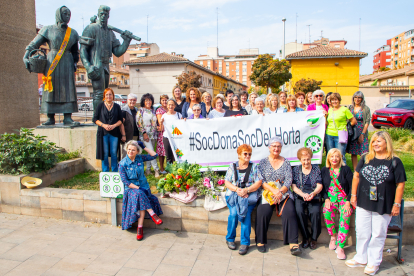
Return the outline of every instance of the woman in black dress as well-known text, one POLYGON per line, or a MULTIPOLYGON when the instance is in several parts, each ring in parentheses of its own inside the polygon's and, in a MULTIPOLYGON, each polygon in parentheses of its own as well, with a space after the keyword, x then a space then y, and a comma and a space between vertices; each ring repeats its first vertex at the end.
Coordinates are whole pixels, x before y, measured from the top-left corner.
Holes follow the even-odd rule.
POLYGON ((122 134, 119 126, 121 125, 123 120, 122 113, 120 106, 114 102, 114 92, 111 88, 107 88, 104 92, 103 102, 99 104, 93 118, 93 122, 98 125, 97 138, 96 159, 102 160, 102 172, 109 172, 109 157, 111 157, 111 166, 112 172, 118 172, 118 159, 117 154, 121 138, 124 143, 126 139, 124 128, 122 134))

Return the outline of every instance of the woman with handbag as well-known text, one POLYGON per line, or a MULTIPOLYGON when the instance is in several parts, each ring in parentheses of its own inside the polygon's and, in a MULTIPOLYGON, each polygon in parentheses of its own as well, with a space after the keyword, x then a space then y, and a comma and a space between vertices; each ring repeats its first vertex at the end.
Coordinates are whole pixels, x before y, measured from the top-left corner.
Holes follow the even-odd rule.
POLYGON ((339 149, 342 155, 344 161, 346 164, 345 153, 348 141, 347 121, 350 121, 351 126, 354 126, 357 122, 355 118, 348 108, 340 105, 341 97, 339 93, 334 93, 330 96, 332 107, 328 110, 328 115, 326 119, 327 123, 326 133, 327 147, 328 152, 333 148, 339 149))
POLYGON ((360 133, 358 140, 350 141, 347 153, 348 151, 352 156, 352 162, 354 170, 356 169, 358 161, 358 155, 361 156, 368 151, 368 129, 371 119, 371 115, 369 107, 365 105, 365 101, 363 93, 360 90, 354 93, 352 99, 352 103, 349 107, 351 112, 357 120, 356 128, 358 133, 360 133))
POLYGON ((298 149, 297 156, 302 165, 293 167, 292 172, 292 189, 294 193, 295 201, 295 207, 300 229, 303 237, 302 247, 305 248, 316 249, 318 236, 321 234, 321 214, 320 210, 321 208, 320 193, 323 188, 321 174, 318 164, 312 165, 311 162, 313 154, 311 149, 305 147, 298 149), (311 222, 311 231, 309 231, 308 224, 308 218, 311 222))
POLYGON ((229 249, 234 250, 236 249, 235 239, 236 235, 236 230, 239 220, 241 223, 241 244, 239 250, 239 255, 245 255, 247 252, 250 245, 251 223, 251 214, 256 205, 258 198, 258 190, 262 184, 262 180, 257 168, 257 164, 254 164, 250 161, 252 153, 252 146, 244 144, 237 148, 238 162, 231 164, 228 169, 225 178, 225 185, 227 189, 226 194, 226 200, 230 213, 228 219, 228 223, 226 241, 229 249))
POLYGON ((266 253, 267 233, 271 218, 275 209, 278 216, 281 216, 282 221, 284 244, 290 244, 291 255, 300 255, 301 251, 298 244, 298 226, 293 195, 290 189, 292 182, 292 169, 289 161, 280 155, 283 143, 281 139, 276 136, 270 139, 269 144, 269 157, 265 158, 260 161, 258 166, 263 182, 262 186, 264 190, 257 208, 256 223, 256 235, 255 239, 259 252, 266 253))
POLYGON ((328 151, 326 159, 326 166, 321 169, 322 181, 324 188, 324 194, 325 202, 323 208, 323 214, 328 232, 331 237, 329 248, 331 250, 336 250, 337 258, 343 260, 347 258, 343 249, 347 240, 351 216, 353 211, 352 207, 350 204, 352 180, 352 170, 342 161, 342 152, 338 149, 334 148, 328 151), (335 225, 335 213, 339 213, 339 228, 337 232, 335 225))
POLYGON ((407 178, 404 166, 399 158, 394 153, 391 136, 385 131, 380 131, 373 134, 369 146, 369 151, 366 155, 362 156, 355 171, 352 186, 351 203, 356 209, 355 225, 356 235, 356 255, 345 263, 348 267, 362 267, 366 266, 364 272, 370 275, 375 275, 378 270, 382 260, 383 249, 387 235, 387 229, 392 217, 400 214, 401 203, 407 178))

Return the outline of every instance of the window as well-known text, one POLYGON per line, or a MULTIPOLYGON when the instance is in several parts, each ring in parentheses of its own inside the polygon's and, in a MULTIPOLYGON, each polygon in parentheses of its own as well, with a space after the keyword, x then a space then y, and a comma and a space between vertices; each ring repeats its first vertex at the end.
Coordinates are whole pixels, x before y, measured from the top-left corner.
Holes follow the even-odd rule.
POLYGON ((85 77, 82 73, 82 75, 80 75, 82 83, 84 80, 85 82, 85 77))
POLYGON ((229 62, 226 62, 226 67, 229 67, 229 62))
POLYGON ((335 44, 334 47, 336 48, 340 48, 340 44, 335 44))
POLYGON ((226 73, 229 74, 229 69, 228 70, 227 68, 226 73))
POLYGON ((239 69, 236 69, 236 73, 238 74, 239 73, 239 69))
POLYGON ((247 85, 247 82, 245 81, 242 82, 244 83, 242 84, 247 85))
POLYGON ((247 62, 246 61, 242 63, 243 66, 247 66, 247 62))
POLYGON ((203 61, 200 61, 200 65, 203 66, 203 61))
POLYGON ((247 71, 247 69, 243 68, 243 73, 246 73, 247 71))

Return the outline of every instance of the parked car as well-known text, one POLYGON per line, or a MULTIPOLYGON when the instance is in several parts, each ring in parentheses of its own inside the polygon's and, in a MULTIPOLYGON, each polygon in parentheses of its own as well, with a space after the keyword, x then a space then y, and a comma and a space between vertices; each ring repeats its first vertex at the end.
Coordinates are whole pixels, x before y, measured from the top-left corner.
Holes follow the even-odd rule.
POLYGON ((122 106, 123 105, 127 103, 127 97, 126 95, 116 94, 115 95, 115 99, 114 99, 118 104, 122 106))
POLYGON ((78 102, 78 110, 81 111, 93 111, 93 101, 91 100, 86 100, 84 101, 78 102))
POLYGON ((385 108, 379 109, 374 112, 372 116, 372 125, 376 128, 380 128, 381 126, 392 127, 402 127, 408 129, 413 129, 414 125, 414 100, 408 99, 400 99, 388 104, 385 108))

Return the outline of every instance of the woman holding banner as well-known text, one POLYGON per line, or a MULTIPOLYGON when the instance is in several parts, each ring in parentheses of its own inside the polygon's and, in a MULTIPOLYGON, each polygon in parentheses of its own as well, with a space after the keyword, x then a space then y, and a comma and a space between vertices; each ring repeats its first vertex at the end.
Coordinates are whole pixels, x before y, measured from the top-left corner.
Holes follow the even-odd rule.
POLYGON ((145 213, 147 211, 153 221, 158 225, 162 224, 163 222, 158 216, 163 213, 157 197, 151 194, 150 188, 147 180, 144 174, 144 162, 147 161, 156 160, 157 154, 150 148, 146 148, 143 142, 139 141, 139 142, 132 140, 126 143, 125 148, 127 152, 127 156, 119 162, 119 173, 125 189, 123 197, 122 218, 122 229, 125 230, 131 227, 133 223, 138 220, 137 239, 139 241, 143 239, 143 228, 145 213), (142 148, 150 154, 142 155, 142 148))
POLYGON ((256 110, 252 110, 251 115, 260 115, 264 116, 265 115, 264 110, 265 104, 265 100, 263 98, 259 97, 255 99, 256 110))
POLYGON ((222 97, 216 96, 213 101, 213 105, 214 109, 209 113, 208 118, 211 119, 224 117, 225 111, 226 111, 223 107, 224 101, 222 97))
POLYGON ((163 141, 166 155, 167 163, 173 163, 174 159, 174 157, 170 143, 168 138, 170 129, 167 130, 167 129, 164 124, 166 121, 169 125, 175 121, 183 118, 181 114, 180 113, 175 111, 176 104, 175 100, 171 99, 170 98, 167 102, 167 109, 168 109, 167 113, 163 114, 161 118, 161 124, 162 124, 164 128, 163 137, 163 141))
POLYGON ((227 188, 226 195, 226 200, 230 213, 228 219, 228 223, 226 241, 229 249, 234 250, 236 249, 235 239, 236 235, 236 230, 239 220, 241 223, 241 244, 239 250, 239 255, 245 255, 247 252, 250 245, 251 223, 251 214, 256 205, 259 195, 258 190, 262 184, 262 179, 260 173, 258 172, 257 165, 250 162, 252 151, 252 146, 244 144, 237 148, 238 162, 231 164, 228 169, 225 178, 225 184, 227 188))
POLYGON ((313 92, 312 96, 315 101, 311 104, 308 106, 307 111, 318 110, 323 110, 325 116, 327 114, 329 107, 323 103, 325 95, 324 91, 320 90, 317 90, 313 92))
POLYGON ((285 109, 284 113, 289 112, 295 112, 304 111, 303 109, 298 107, 297 104, 297 100, 295 96, 293 95, 288 95, 287 100, 287 109, 285 109))
POLYGON ((202 102, 201 101, 201 95, 200 91, 196 88, 192 87, 187 90, 186 95, 186 102, 183 104, 182 113, 183 118, 187 118, 191 115, 194 114, 192 110, 193 105, 198 104, 201 106, 201 114, 205 119, 206 117, 206 105, 202 102))
POLYGON ((248 115, 247 111, 241 107, 240 99, 238 95, 233 95, 231 99, 230 105, 228 111, 227 109, 223 117, 234 117, 239 116, 248 115))
POLYGON ((298 244, 298 226, 293 195, 290 189, 292 182, 292 169, 289 161, 280 155, 283 144, 282 140, 276 136, 271 138, 269 142, 269 149, 270 153, 269 157, 262 159, 258 166, 259 171, 263 180, 262 188, 264 189, 261 200, 259 198, 259 204, 257 208, 256 223, 256 235, 255 239, 259 252, 266 253, 267 233, 270 221, 275 208, 277 208, 277 216, 282 216, 282 221, 284 244, 290 244, 291 255, 300 255, 301 251, 298 244))

